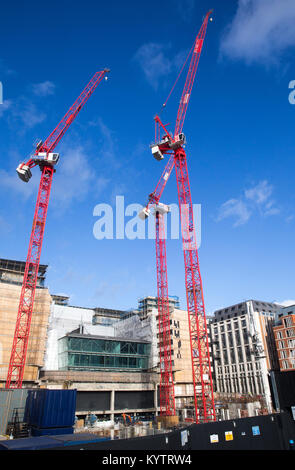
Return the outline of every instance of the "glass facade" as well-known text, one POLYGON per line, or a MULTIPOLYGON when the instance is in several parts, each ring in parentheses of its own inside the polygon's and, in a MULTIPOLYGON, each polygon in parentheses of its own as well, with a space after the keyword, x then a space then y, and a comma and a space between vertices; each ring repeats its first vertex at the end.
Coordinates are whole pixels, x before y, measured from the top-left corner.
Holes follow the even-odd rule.
POLYGON ((106 338, 74 336, 65 336, 59 340, 59 370, 133 370, 148 369, 148 362, 150 351, 150 343, 139 342, 106 338))

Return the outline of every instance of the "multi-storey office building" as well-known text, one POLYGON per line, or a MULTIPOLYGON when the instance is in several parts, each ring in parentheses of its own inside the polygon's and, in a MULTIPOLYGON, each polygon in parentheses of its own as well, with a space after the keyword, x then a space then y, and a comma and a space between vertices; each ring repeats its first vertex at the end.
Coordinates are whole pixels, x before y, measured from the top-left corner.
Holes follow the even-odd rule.
POLYGON ((216 392, 231 393, 264 397, 268 410, 271 411, 271 396, 269 382, 269 370, 278 368, 278 363, 272 327, 274 323, 275 314, 280 307, 276 304, 254 300, 250 300, 216 311, 210 323, 213 351, 216 392))
POLYGON ((295 370, 295 304, 287 307, 283 307, 277 312, 276 317, 275 325, 273 329, 274 331, 277 352, 278 354, 280 370, 284 372, 288 371, 295 370))

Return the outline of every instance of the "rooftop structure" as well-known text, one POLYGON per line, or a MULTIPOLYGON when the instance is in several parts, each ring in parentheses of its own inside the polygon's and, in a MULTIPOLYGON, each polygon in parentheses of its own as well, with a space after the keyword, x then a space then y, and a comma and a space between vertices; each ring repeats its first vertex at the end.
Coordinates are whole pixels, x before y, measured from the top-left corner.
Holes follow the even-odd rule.
MULTIPOLYGON (((6 259, 0 259, 0 282, 3 282, 18 285, 22 285, 23 279, 26 263, 23 261, 14 260, 6 259)), ((37 282, 37 287, 44 287, 44 286, 48 265, 40 265, 39 266, 37 282)))
MULTIPOLYGON (((149 314, 147 313, 151 313, 153 309, 158 309, 158 297, 148 296, 143 298, 139 299, 138 304, 138 311, 140 316, 144 318, 149 314)), ((180 308, 179 303, 179 297, 175 296, 169 296, 169 307, 170 311, 173 311, 175 307, 176 308, 180 308)))

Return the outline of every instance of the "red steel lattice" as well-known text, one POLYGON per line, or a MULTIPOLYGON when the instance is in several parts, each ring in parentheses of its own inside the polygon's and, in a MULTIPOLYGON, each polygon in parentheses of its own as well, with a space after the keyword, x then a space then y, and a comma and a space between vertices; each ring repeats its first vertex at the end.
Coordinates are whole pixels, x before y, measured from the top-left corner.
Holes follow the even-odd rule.
MULTIPOLYGON (((40 164, 41 176, 29 246, 26 263, 15 329, 6 383, 6 388, 21 388, 22 386, 25 365, 33 310, 40 260, 43 239, 48 206, 53 174, 55 171, 52 165, 44 163, 40 164)), ((109 70, 106 69, 95 74, 55 129, 44 142, 36 148, 35 155, 41 152, 49 153, 54 149, 89 98, 98 85, 109 70)), ((28 168, 32 168, 37 165, 34 159, 30 159, 26 164, 28 168)))

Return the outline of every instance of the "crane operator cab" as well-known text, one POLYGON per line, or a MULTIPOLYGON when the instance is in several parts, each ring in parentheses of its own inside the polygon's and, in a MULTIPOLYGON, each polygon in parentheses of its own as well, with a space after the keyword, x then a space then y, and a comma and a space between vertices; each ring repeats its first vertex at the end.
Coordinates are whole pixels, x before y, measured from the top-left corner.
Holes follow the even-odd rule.
POLYGON ((164 155, 165 151, 170 150, 170 149, 175 150, 185 145, 186 141, 185 135, 183 133, 179 133, 181 134, 176 135, 173 141, 169 135, 165 135, 161 141, 150 146, 152 153, 153 156, 156 160, 161 161, 164 157, 164 155))
MULTIPOLYGON (((31 159, 29 163, 31 162, 31 166, 39 165, 40 169, 42 170, 42 169, 45 164, 48 165, 53 166, 57 164, 59 159, 59 154, 57 153, 52 153, 40 152, 37 154, 32 156, 31 159)), ((32 175, 31 170, 29 165, 24 163, 22 163, 17 167, 16 171, 19 177, 22 181, 27 182, 29 181, 32 175)))
POLYGON ((169 147, 174 150, 181 147, 186 144, 186 139, 184 134, 183 133, 179 133, 181 134, 176 135, 174 139, 174 142, 170 141, 169 143, 169 147))
POLYGON ((59 158, 59 154, 57 153, 53 153, 39 152, 38 154, 33 156, 32 159, 36 164, 45 164, 56 165, 58 162, 59 158))

